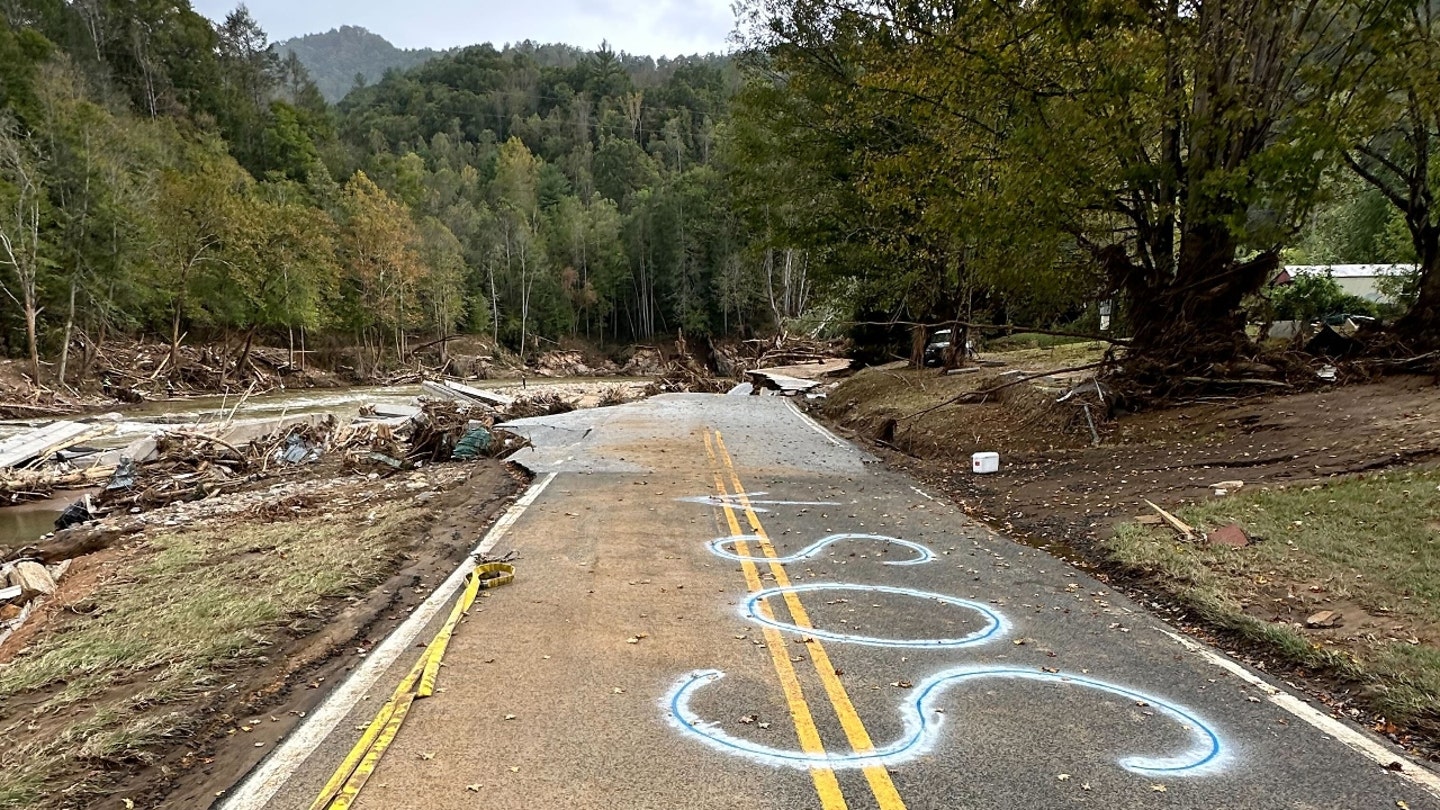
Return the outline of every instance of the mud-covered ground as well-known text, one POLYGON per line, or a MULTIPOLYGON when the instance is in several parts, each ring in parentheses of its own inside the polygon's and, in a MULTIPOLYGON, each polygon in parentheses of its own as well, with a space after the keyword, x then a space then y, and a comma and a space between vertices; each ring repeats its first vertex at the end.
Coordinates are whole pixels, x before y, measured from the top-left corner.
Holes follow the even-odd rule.
POLYGON ((57 592, 0 650, 0 808, 74 808, 123 806, 203 808, 265 755, 364 655, 451 573, 525 481, 525 474, 499 461, 437 464, 380 479, 339 469, 146 513, 144 526, 117 544, 75 560, 57 592))

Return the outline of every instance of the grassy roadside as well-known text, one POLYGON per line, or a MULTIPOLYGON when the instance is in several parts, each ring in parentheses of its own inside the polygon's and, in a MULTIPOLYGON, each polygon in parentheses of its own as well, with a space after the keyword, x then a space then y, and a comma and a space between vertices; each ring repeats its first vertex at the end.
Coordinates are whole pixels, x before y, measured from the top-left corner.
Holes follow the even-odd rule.
POLYGON ((198 709, 233 687, 231 673, 261 664, 287 640, 314 630, 325 617, 325 600, 357 592, 380 581, 393 568, 428 510, 412 503, 394 502, 375 507, 370 520, 344 520, 316 514, 281 523, 250 523, 157 535, 125 555, 112 576, 70 609, 85 618, 65 622, 0 669, 0 705, 8 727, 0 728, 0 809, 73 805, 100 789, 106 772, 151 761, 151 753, 160 743, 192 733, 202 714, 198 709))
POLYGON ((1417 726, 1432 735, 1440 731, 1440 471, 1430 469, 1362 475, 1310 486, 1261 488, 1179 510, 1182 519, 1207 530, 1235 521, 1263 540, 1243 549, 1179 541, 1169 530, 1129 523, 1121 525, 1103 547, 1114 561, 1193 609, 1207 622, 1271 649, 1286 661, 1337 676, 1356 687, 1367 703, 1385 714, 1382 731, 1392 724, 1417 726), (1325 609, 1341 615, 1337 628, 1307 628, 1305 618, 1325 609))

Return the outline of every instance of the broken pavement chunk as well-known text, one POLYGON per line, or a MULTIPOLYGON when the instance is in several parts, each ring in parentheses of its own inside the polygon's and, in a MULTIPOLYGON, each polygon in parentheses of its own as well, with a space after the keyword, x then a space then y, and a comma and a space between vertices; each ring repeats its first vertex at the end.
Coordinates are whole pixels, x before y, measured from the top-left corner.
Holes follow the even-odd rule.
POLYGON ((1207 536, 1208 542, 1213 545, 1222 545, 1237 548, 1243 548, 1251 545, 1252 539, 1242 526, 1233 522, 1210 532, 1207 536))
POLYGON ((1338 612, 1331 610, 1322 610, 1311 615, 1305 621, 1305 627, 1313 629, 1320 629, 1333 628, 1339 626, 1343 617, 1338 612))

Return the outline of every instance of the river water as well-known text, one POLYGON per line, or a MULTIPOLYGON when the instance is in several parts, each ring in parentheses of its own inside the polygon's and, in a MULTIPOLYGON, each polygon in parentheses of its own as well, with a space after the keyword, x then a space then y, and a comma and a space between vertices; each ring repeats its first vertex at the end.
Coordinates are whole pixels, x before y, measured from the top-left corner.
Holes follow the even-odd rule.
MULTIPOLYGON (((243 398, 243 391, 228 396, 207 396, 161 400, 115 409, 120 416, 115 433, 86 444, 92 447, 107 449, 122 447, 167 425, 193 425, 202 427, 223 422, 281 418, 306 414, 333 413, 342 423, 357 416, 363 406, 376 406, 381 412, 407 413, 418 408, 417 396, 423 392, 419 385, 367 386, 330 389, 298 389, 278 390, 243 398)), ((53 521, 65 507, 83 495, 80 491, 60 491, 51 499, 0 508, 0 555, 10 548, 26 545, 53 530, 53 521)), ((612 385, 627 384, 643 385, 647 380, 636 378, 560 378, 538 379, 486 380, 469 384, 515 396, 552 388, 570 393, 586 389, 599 390, 612 385)), ((0 420, 0 440, 54 421, 49 419, 0 420)))

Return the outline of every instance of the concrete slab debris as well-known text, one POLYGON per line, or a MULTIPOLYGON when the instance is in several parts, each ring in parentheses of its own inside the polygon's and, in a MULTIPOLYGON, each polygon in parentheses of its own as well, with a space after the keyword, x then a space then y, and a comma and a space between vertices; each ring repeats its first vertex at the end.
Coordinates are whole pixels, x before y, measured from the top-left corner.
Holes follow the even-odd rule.
POLYGON ((117 429, 113 422, 96 424, 68 421, 59 421, 4 440, 0 442, 0 468, 11 468, 35 459, 47 457, 59 451, 92 439, 112 433, 117 429))
POLYGON ((56 589, 56 583, 48 570, 41 563, 26 560, 15 563, 8 576, 8 585, 13 586, 19 586, 23 594, 31 596, 38 595, 49 595, 54 593, 56 589))
POLYGON ((427 381, 422 382, 422 388, 427 394, 443 398, 461 401, 474 401, 502 409, 507 408, 514 404, 515 398, 494 392, 475 388, 451 380, 427 381))

